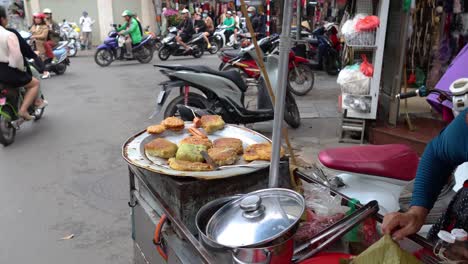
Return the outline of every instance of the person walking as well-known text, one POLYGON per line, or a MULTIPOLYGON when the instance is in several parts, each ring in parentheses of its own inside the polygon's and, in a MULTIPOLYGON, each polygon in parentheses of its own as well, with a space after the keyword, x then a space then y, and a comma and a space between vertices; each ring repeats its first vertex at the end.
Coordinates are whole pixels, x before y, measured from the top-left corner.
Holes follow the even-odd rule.
POLYGON ((95 22, 92 18, 90 18, 87 11, 83 11, 82 16, 83 17, 80 17, 79 23, 81 27, 82 36, 81 49, 83 50, 87 48, 87 49, 91 49, 92 47, 92 27, 95 22))

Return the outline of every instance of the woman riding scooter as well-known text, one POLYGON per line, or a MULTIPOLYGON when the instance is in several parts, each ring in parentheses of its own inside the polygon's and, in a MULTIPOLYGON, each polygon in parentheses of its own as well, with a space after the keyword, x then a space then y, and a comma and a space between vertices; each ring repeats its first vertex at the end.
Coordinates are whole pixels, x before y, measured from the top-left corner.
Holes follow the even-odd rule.
MULTIPOLYGON (((29 29, 32 35, 30 39, 35 41, 35 47, 38 52, 40 57, 44 61, 48 59, 53 60, 54 56, 51 46, 47 44, 47 41, 49 33, 49 28, 46 24, 45 19, 45 15, 41 13, 37 13, 33 15, 33 26, 29 29)), ((50 72, 44 71, 43 75, 43 79, 50 77, 50 72)))
POLYGON ((19 41, 15 34, 5 29, 8 23, 8 20, 6 10, 0 6, 0 83, 7 86, 14 88, 24 87, 27 90, 22 104, 19 110, 18 115, 26 120, 31 120, 34 118, 28 113, 28 109, 34 102, 38 93, 39 87, 39 81, 33 77, 31 74, 27 72, 23 57, 20 48, 19 41))

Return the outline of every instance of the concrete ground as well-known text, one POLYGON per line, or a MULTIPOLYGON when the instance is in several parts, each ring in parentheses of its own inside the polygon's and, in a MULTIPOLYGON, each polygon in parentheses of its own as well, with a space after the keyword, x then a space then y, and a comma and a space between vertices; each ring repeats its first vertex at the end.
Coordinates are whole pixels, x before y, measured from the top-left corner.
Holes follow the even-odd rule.
MULTIPOLYGON (((94 263, 124 264, 132 263, 132 242, 130 236, 130 211, 127 205, 129 193, 126 163, 121 156, 121 147, 125 140, 148 125, 159 122, 160 118, 147 120, 153 109, 159 88, 158 83, 166 79, 154 67, 133 62, 116 62, 108 68, 99 68, 90 56, 82 56, 72 59, 71 66, 63 76, 55 76, 51 79, 43 81, 43 91, 50 103, 43 119, 35 123, 27 124, 18 132, 16 142, 7 148, 0 147, 0 197, 2 204, 0 211, 0 263, 71 264, 94 263), (73 239, 61 239, 73 234, 73 239)), ((336 109, 338 89, 333 79, 323 74, 317 74, 316 86, 309 96, 297 98, 304 118, 299 129, 290 131, 290 136, 297 151, 306 162, 312 162, 318 149, 326 145, 335 143, 338 121, 336 109)), ((166 63, 202 64, 215 67, 219 64, 217 56, 206 56, 201 59, 171 59, 166 63)), ((263 130, 268 134, 268 124, 263 124, 263 130)), ((159 63, 159 59, 154 59, 153 63, 159 63)))

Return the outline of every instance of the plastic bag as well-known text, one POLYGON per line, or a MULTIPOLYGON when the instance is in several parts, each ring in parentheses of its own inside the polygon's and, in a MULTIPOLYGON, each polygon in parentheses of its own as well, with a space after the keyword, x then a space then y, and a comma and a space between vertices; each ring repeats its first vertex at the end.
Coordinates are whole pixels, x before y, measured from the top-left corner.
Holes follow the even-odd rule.
POLYGON ((372 77, 374 72, 374 68, 372 64, 368 61, 366 56, 367 55, 363 54, 361 56, 363 60, 363 61, 360 66, 360 70, 365 76, 372 77))
POLYGON ((303 187, 306 204, 306 221, 300 224, 294 238, 296 242, 301 242, 314 237, 318 233, 327 227, 338 221, 344 217, 349 208, 341 205, 342 196, 332 196, 329 189, 319 185, 304 183, 303 187))
POLYGON ((337 78, 337 82, 340 86, 342 90, 342 93, 346 94, 359 95, 368 95, 370 91, 370 78, 366 76, 361 72, 359 63, 354 65, 348 66, 341 70, 337 78))
POLYGON ((376 29, 380 24, 380 19, 376 16, 367 16, 365 17, 357 20, 357 21, 355 25, 355 29, 357 32, 366 31, 370 31, 376 29))

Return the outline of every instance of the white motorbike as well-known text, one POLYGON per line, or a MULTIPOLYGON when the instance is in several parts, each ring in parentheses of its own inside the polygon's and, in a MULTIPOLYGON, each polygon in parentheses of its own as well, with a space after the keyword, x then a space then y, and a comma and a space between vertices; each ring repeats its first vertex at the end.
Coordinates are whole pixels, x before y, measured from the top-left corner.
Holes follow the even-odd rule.
POLYGON ((240 35, 242 32, 240 29, 238 33, 238 38, 236 41, 234 38, 234 34, 231 34, 229 38, 229 42, 226 38, 226 32, 227 26, 223 25, 219 25, 216 29, 213 35, 214 40, 217 44, 219 48, 220 49, 226 46, 231 46, 236 49, 240 47, 240 35))
POLYGON ((68 56, 71 57, 75 57, 77 54, 80 47, 81 46, 79 33, 77 31, 78 25, 77 27, 76 23, 65 22, 61 24, 60 25, 60 35, 63 40, 68 41, 67 48, 68 46, 68 56))

